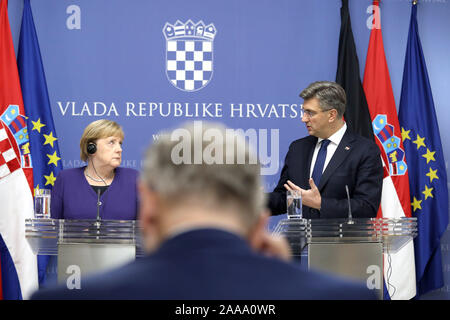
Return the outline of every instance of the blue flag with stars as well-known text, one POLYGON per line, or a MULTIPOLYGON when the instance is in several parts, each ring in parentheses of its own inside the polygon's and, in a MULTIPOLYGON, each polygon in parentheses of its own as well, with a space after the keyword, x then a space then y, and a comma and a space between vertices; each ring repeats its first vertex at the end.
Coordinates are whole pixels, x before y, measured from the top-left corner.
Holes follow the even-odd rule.
MULTIPOLYGON (((58 142, 51 110, 44 71, 30 4, 30 0, 25 0, 24 5, 21 29, 19 42, 18 61, 18 67, 25 110, 28 117, 27 122, 29 133, 30 149, 33 168, 34 189, 51 189, 54 185, 57 176, 62 167, 58 142)), ((38 256, 39 282, 41 285, 45 279, 47 263, 50 258, 49 256, 38 256)))
POLYGON ((414 239, 416 269, 417 295, 419 296, 429 291, 442 287, 444 283, 443 279, 440 240, 448 224, 448 195, 446 171, 438 125, 426 66, 418 33, 417 18, 417 4, 413 4, 412 9, 403 78, 401 97, 399 109, 399 117, 409 173, 412 213, 418 219, 418 236, 414 239))

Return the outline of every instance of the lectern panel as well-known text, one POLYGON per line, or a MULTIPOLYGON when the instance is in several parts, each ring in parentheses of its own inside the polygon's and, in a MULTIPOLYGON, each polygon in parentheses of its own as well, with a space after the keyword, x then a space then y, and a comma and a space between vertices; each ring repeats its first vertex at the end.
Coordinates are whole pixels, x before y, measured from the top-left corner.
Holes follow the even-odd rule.
POLYGON ((82 286, 82 279, 98 272, 103 272, 108 270, 125 264, 135 260, 136 253, 136 249, 135 245, 117 244, 110 244, 70 243, 58 244, 58 282, 63 283, 68 281, 74 283, 80 280, 82 286))
POLYGON ((364 283, 369 289, 373 290, 381 300, 383 297, 383 268, 382 243, 312 243, 308 245, 308 265, 309 269, 317 270, 335 275, 347 277, 364 283))

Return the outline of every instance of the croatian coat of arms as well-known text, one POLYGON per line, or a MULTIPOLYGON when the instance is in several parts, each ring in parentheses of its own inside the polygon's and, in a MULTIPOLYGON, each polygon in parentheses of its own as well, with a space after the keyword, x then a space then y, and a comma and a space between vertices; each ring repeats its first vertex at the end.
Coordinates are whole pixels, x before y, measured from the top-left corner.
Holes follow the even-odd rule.
POLYGON ((217 30, 213 24, 206 25, 201 21, 195 24, 189 19, 185 24, 178 20, 174 25, 166 23, 163 29, 163 33, 166 39, 166 74, 168 79, 172 85, 181 90, 190 92, 199 90, 203 88, 209 83, 212 78, 213 72, 213 43, 217 30))

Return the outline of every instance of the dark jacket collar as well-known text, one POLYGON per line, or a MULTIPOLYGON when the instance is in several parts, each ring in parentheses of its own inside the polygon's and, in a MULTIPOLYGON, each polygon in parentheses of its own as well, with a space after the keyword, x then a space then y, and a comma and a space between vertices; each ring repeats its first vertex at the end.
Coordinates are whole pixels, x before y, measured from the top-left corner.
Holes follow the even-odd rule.
POLYGON ((243 252, 249 253, 251 250, 246 241, 238 235, 225 230, 212 228, 201 228, 199 229, 193 229, 179 234, 164 241, 160 247, 160 248, 155 251, 154 255, 167 254, 177 254, 195 251, 213 251, 215 252, 220 251, 243 252))

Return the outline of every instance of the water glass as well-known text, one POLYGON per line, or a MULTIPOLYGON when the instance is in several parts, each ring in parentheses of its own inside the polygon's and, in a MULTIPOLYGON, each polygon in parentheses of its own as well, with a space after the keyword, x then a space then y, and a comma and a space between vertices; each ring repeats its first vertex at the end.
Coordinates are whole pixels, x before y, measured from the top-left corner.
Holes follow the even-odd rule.
POLYGON ((301 219, 302 217, 302 203, 301 192, 296 190, 292 190, 292 191, 287 190, 286 194, 287 206, 287 215, 288 219, 301 219))
POLYGON ((39 189, 35 191, 34 203, 35 207, 35 218, 50 218, 50 208, 51 194, 51 190, 47 189, 39 189))

